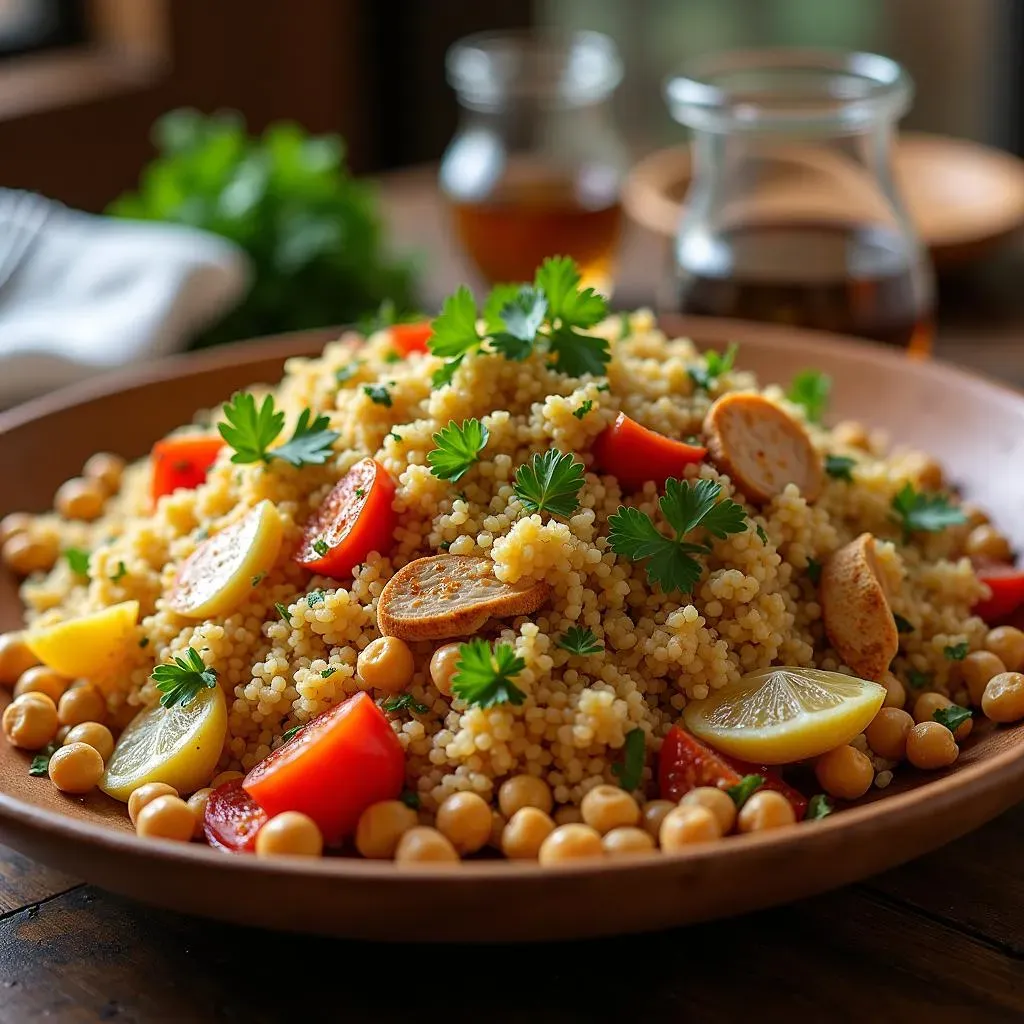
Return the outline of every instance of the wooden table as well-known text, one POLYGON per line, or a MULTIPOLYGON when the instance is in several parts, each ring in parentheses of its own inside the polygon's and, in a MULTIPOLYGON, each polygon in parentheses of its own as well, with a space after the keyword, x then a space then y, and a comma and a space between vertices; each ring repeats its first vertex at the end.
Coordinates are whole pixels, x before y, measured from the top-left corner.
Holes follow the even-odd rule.
MULTIPOLYGON (((714 1022, 752 1021, 991 1022, 1024 1020, 1024 805, 987 827, 923 859, 842 891, 750 917, 649 936, 518 949, 482 946, 369 948, 355 943, 267 933, 187 918, 129 903, 0 848, 0 1022, 46 1019, 61 1021, 385 1021, 425 1020, 566 1022, 627 1019, 714 1022)), ((982 267, 942 284, 938 355, 1024 386, 1024 248, 1012 246, 982 267)), ((394 175, 383 188, 395 238, 426 253, 426 303, 433 307, 465 273, 446 234, 429 172, 394 175)), ((624 240, 618 305, 650 304, 667 255, 663 243, 632 229, 624 240)))

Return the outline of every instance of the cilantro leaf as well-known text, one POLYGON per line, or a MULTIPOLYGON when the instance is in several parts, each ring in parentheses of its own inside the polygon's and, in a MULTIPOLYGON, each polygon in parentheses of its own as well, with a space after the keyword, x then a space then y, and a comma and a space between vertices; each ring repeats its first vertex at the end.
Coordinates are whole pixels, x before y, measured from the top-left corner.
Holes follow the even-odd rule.
POLYGON ((577 656, 586 656, 602 652, 605 648, 597 639, 596 635, 588 628, 583 628, 573 625, 557 640, 557 646, 577 656))
POLYGON ((364 385, 362 390, 366 396, 370 398, 373 403, 388 407, 392 407, 392 398, 386 386, 378 384, 373 385, 364 385))
POLYGON ((526 668, 525 661, 516 655, 514 647, 508 643, 497 643, 493 650, 483 638, 475 638, 459 645, 459 655, 452 681, 452 692, 470 704, 485 708, 504 703, 519 705, 525 700, 525 695, 514 683, 514 677, 526 668))
POLYGON ((852 471, 857 462, 853 457, 837 455, 830 453, 825 456, 824 464, 825 472, 832 478, 853 483, 852 471))
POLYGON ((284 444, 271 449, 268 453, 270 457, 280 459, 295 467, 324 464, 332 453, 332 444, 340 437, 339 433, 329 429, 330 421, 326 415, 319 415, 310 423, 311 411, 307 408, 301 412, 291 439, 284 444))
POLYGON ((431 323, 432 334, 428 341, 428 347, 431 353, 442 358, 454 358, 476 349, 483 340, 477 329, 476 323, 478 316, 477 306, 471 290, 463 284, 454 293, 445 299, 440 314, 431 323))
POLYGON ((593 401, 588 399, 583 401, 579 407, 573 411, 572 415, 581 421, 589 412, 593 406, 593 401))
POLYGON ((805 821, 820 820, 833 813, 833 807, 828 797, 824 794, 816 794, 810 798, 804 818, 805 821))
POLYGON ((415 700, 411 693, 405 692, 385 699, 382 703, 381 706, 384 711, 391 713, 407 708, 418 714, 424 714, 430 711, 428 706, 415 700))
POLYGON ((961 661, 965 659, 970 650, 970 644, 967 640, 953 645, 948 645, 944 647, 944 654, 947 659, 953 661, 961 661))
POLYGON ((908 672, 908 683, 914 689, 921 689, 928 685, 931 681, 931 677, 929 673, 924 672, 911 668, 908 672))
POLYGON ((763 776, 755 774, 747 774, 738 783, 725 789, 726 793, 731 797, 737 809, 741 809, 747 801, 754 793, 765 785, 765 780, 763 776))
POLYGON ((578 493, 584 483, 583 466, 571 453, 562 453, 556 449, 550 449, 542 454, 534 454, 529 464, 521 465, 515 473, 513 491, 529 512, 536 512, 565 517, 572 515, 579 507, 578 493))
POLYGON ((621 789, 631 792, 639 788, 642 780, 645 763, 645 734, 642 728, 635 728, 626 734, 623 750, 622 760, 612 764, 612 773, 618 778, 621 789))
POLYGON ((704 362, 688 368, 688 374, 695 385, 707 392, 711 391, 717 383, 719 378, 732 370, 738 349, 737 343, 731 343, 723 354, 713 350, 709 350, 704 353, 704 362))
POLYGON ((89 565, 90 553, 83 549, 72 547, 64 550, 63 554, 72 572, 81 577, 89 579, 89 565))
POLYGON ((914 632, 914 626, 905 618, 898 614, 894 614, 894 619, 898 634, 905 634, 914 632))
POLYGON ((198 651, 190 646, 186 651, 184 657, 174 657, 173 663, 157 666, 151 674, 157 688, 163 695, 160 701, 161 707, 170 708, 176 705, 186 706, 195 698, 202 689, 217 687, 217 674, 215 670, 206 667, 198 651))
POLYGON ((218 424, 219 433, 234 451, 230 461, 237 464, 246 464, 269 461, 269 449, 284 427, 285 416, 284 412, 276 410, 273 396, 267 394, 258 408, 254 396, 248 392, 238 392, 222 407, 226 422, 218 424))
POLYGON ((966 721, 972 718, 972 710, 953 704, 946 707, 936 709, 933 715, 933 719, 954 733, 966 721))
POLYGON ((476 418, 464 419, 460 427, 455 421, 449 421, 448 425, 431 436, 436 448, 427 453, 427 460, 430 465, 432 474, 439 478, 455 482, 461 479, 478 459, 481 452, 489 441, 489 429, 476 418))
POLYGON ((891 506, 902 528, 904 541, 908 541, 912 532, 940 532, 950 526, 963 524, 967 521, 966 516, 962 509, 951 504, 949 499, 945 495, 918 493, 910 483, 906 483, 892 500, 891 506))
POLYGON ((820 583, 823 567, 822 563, 810 556, 807 560, 807 576, 815 587, 820 583))
POLYGON ((831 376, 818 371, 809 369, 800 372, 794 377, 786 396, 791 402, 802 407, 808 420, 815 423, 820 422, 828 402, 832 384, 831 376))

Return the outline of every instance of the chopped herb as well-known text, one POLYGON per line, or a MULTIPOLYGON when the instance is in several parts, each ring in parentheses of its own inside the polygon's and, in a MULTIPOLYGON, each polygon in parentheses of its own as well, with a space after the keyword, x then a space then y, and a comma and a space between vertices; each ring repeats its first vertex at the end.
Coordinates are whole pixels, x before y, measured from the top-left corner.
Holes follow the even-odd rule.
POLYGON ((588 628, 583 628, 573 625, 557 640, 557 646, 577 656, 586 656, 602 652, 605 648, 597 639, 596 635, 588 628))
POLYGON ((894 614, 894 619, 898 634, 903 634, 912 633, 914 630, 914 626, 905 618, 898 614, 894 614))
POLYGON ((825 794, 816 794, 810 798, 804 818, 805 821, 820 820, 832 814, 834 809, 830 800, 825 794))
POLYGON ((402 437, 396 432, 392 430, 387 436, 391 437, 397 443, 402 443, 402 437))
POLYGON ((291 439, 284 444, 272 449, 269 454, 271 458, 278 458, 295 467, 324 464, 332 453, 333 442, 341 435, 329 429, 330 421, 326 415, 319 415, 310 422, 311 414, 310 409, 302 409, 291 439))
POLYGON ((921 689, 928 685, 931 681, 931 677, 929 673, 924 672, 911 668, 908 672, 908 683, 914 689, 921 689))
POLYGON ((439 388, 444 386, 450 384, 464 357, 461 355, 450 360, 433 372, 431 379, 434 387, 439 388))
POLYGON ((454 420, 449 421, 448 425, 432 435, 432 439, 436 447, 426 454, 433 475, 440 479, 458 482, 478 460, 489 439, 489 429, 476 418, 464 419, 460 427, 454 420))
POLYGON ((146 648, 150 642, 150 638, 144 637, 140 639, 138 646, 141 648, 146 648))
POLYGON ((733 369, 735 358, 738 351, 738 344, 731 343, 723 354, 712 349, 704 353, 704 362, 688 368, 688 374, 696 386, 707 392, 711 391, 717 383, 718 379, 733 369))
POLYGON ((580 420, 590 412, 593 406, 593 401, 588 399, 583 401, 579 408, 575 409, 572 414, 576 418, 580 420))
POLYGON ((972 713, 969 709, 953 704, 948 706, 936 709, 933 714, 933 719, 954 733, 966 721, 972 718, 972 713))
POLYGON ((416 810, 420 810, 420 798, 418 794, 409 790, 405 790, 400 794, 399 798, 405 805, 411 809, 416 810))
POLYGON ((177 705, 186 706, 205 688, 217 687, 217 673, 212 669, 205 666, 199 652, 190 646, 183 657, 174 657, 173 663, 157 666, 151 674, 157 688, 163 695, 160 701, 160 705, 168 709, 177 705))
POLYGON ((301 724, 290 728, 283 733, 281 737, 281 741, 282 745, 290 740, 302 729, 301 724))
POLYGON ((791 402, 802 407, 808 420, 818 424, 821 420, 830 396, 832 381, 830 376, 815 370, 805 370, 795 376, 786 396, 791 402))
POLYGON ((346 383, 354 377, 359 371, 362 365, 362 360, 354 360, 339 368, 335 373, 336 380, 340 384, 346 383))
POLYGON ((323 557, 327 555, 329 548, 326 542, 322 537, 317 537, 312 543, 312 547, 315 553, 321 557, 323 557))
POLYGON ((207 527, 203 527, 196 532, 195 537, 196 541, 201 541, 207 539, 209 536, 209 530, 207 527))
POLYGON ((824 462, 825 471, 832 478, 848 482, 853 482, 852 470, 857 461, 851 457, 832 454, 826 454, 824 462))
POLYGON ((967 640, 960 643, 944 646, 944 654, 947 659, 953 661, 960 661, 964 660, 970 650, 970 644, 967 640))
POLYGON ((629 312, 621 312, 620 323, 620 340, 624 340, 632 336, 632 325, 629 312))
POLYGON ((259 407, 252 393, 238 392, 222 407, 226 422, 218 425, 221 436, 235 450, 230 460, 237 464, 262 462, 268 463, 276 457, 296 467, 324 464, 331 453, 333 442, 341 435, 329 429, 329 418, 322 414, 311 420, 311 410, 302 410, 291 438, 283 445, 271 447, 284 428, 285 414, 276 409, 273 396, 267 395, 259 407))
POLYGON ((312 608, 316 607, 325 603, 325 593, 321 590, 317 589, 312 591, 311 591, 306 595, 307 607, 312 608))
POLYGON ((275 602, 274 606, 282 620, 285 624, 290 626, 291 622, 291 615, 288 606, 287 606, 280 602, 275 602))
POLYGON ((450 541, 443 541, 438 544, 438 549, 443 552, 449 552, 452 542, 450 541))
POLYGON ((399 353, 393 350, 387 350, 383 356, 383 361, 388 364, 392 364, 400 362, 402 358, 399 353))
POLYGON ((750 797, 766 783, 763 776, 755 774, 747 774, 738 783, 724 790, 730 796, 738 809, 742 808, 750 797))
POLYGON ((88 579, 89 577, 89 567, 90 553, 82 549, 72 547, 64 550, 63 554, 69 566, 74 573, 79 576, 88 579))
POLYGON ((767 546, 769 542, 768 535, 761 524, 756 524, 756 534, 764 546, 767 546))
POLYGON ((606 393, 610 392, 610 385, 606 383, 602 383, 597 385, 596 390, 600 392, 606 393))
POLYGON ((424 714, 430 711, 428 706, 417 701, 413 697, 411 693, 405 692, 398 695, 385 699, 381 705, 384 711, 393 713, 407 708, 418 714, 424 714))
POLYGON ((622 760, 612 764, 612 773, 618 778, 621 788, 629 792, 635 791, 641 785, 646 756, 645 743, 646 736, 643 729, 635 728, 626 734, 622 760))
POLYGON ((515 473, 513 488, 515 494, 527 511, 567 517, 573 514, 579 507, 578 493, 584 484, 583 465, 570 453, 562 453, 556 449, 550 449, 542 454, 534 454, 530 463, 520 466, 515 473))
POLYGON ((950 526, 963 524, 967 521, 966 516, 962 509, 952 505, 945 495, 918 493, 910 483, 906 483, 893 499, 891 505, 902 528, 904 542, 909 541, 910 535, 913 531, 932 532, 940 532, 950 526))
POLYGON ((60 745, 54 742, 49 744, 36 754, 32 759, 28 772, 30 776, 37 777, 44 777, 48 776, 48 767, 51 756, 55 753, 60 745))
POLYGON ((476 303, 469 288, 464 285, 458 288, 456 292, 445 299, 440 314, 431 323, 432 334, 428 340, 428 348, 432 354, 447 361, 433 376, 434 386, 439 387, 449 383, 466 354, 478 350, 483 340, 477 329, 478 313, 476 303))
POLYGON ((366 494, 366 489, 359 487, 355 488, 355 493, 358 498, 364 498, 366 494))
POLYGON ((606 339, 581 333, 581 329, 593 327, 605 319, 608 313, 607 300, 591 288, 580 289, 580 273, 574 261, 568 257, 553 257, 545 260, 535 276, 535 289, 543 292, 546 299, 549 348, 555 356, 555 368, 571 376, 580 376, 587 373, 597 376, 604 375, 606 365, 610 360, 610 348, 606 339))
POLYGON ((321 678, 326 679, 333 675, 336 670, 334 667, 328 667, 320 672, 321 678))
POLYGON ((659 504, 662 514, 674 531, 674 536, 666 537, 657 528, 649 516, 635 508, 622 506, 609 519, 609 543, 615 552, 634 561, 647 560, 647 578, 650 583, 658 583, 666 593, 675 590, 689 594, 700 577, 702 565, 693 555, 707 555, 712 550, 708 544, 687 542, 683 539, 695 529, 702 528, 715 537, 722 539, 731 534, 744 532, 748 525, 742 507, 729 499, 716 503, 722 489, 719 483, 704 479, 693 482, 668 478, 659 504))
POLYGON ((382 385, 364 385, 362 390, 374 403, 388 407, 392 407, 392 398, 386 386, 382 385))
POLYGON ((504 703, 519 705, 525 700, 525 695, 513 682, 513 678, 526 668, 525 661, 516 655, 514 647, 508 643, 497 643, 493 650, 487 642, 479 637, 459 645, 459 655, 452 681, 452 692, 470 704, 485 708, 504 703))
POLYGON ((265 572, 261 572, 251 577, 251 587, 256 588, 261 581, 265 578, 267 574, 265 572))
POLYGON ((807 560, 807 576, 815 587, 820 583, 823 567, 822 563, 810 556, 807 560))

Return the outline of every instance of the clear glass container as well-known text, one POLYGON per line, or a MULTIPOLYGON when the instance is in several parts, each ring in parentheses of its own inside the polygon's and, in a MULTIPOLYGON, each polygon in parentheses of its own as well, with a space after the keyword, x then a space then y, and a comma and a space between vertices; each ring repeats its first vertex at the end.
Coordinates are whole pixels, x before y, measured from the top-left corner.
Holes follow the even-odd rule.
POLYGON ((922 355, 931 351, 933 279, 928 255, 921 246, 896 187, 892 170, 894 125, 910 105, 913 84, 898 63, 874 54, 792 50, 731 52, 699 59, 667 82, 666 95, 672 118, 692 130, 692 178, 675 242, 675 309, 686 313, 778 322, 868 338, 922 355))
POLYGON ((470 259, 488 283, 531 280, 538 264, 548 255, 569 255, 577 260, 586 284, 609 292, 614 271, 614 260, 621 227, 620 187, 628 164, 626 149, 615 128, 609 102, 623 72, 613 41, 598 33, 534 34, 525 31, 473 35, 454 44, 447 54, 447 77, 457 93, 461 111, 458 128, 444 155, 440 170, 441 189, 451 203, 454 231, 470 259))

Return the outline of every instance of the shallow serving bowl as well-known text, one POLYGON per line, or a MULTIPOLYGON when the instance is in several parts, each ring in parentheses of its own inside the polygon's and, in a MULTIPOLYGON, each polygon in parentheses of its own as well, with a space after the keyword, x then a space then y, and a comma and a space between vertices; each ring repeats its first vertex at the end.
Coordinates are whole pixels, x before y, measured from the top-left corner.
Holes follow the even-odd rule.
MULTIPOLYGON (((926 776, 903 770, 884 796, 814 824, 729 839, 678 855, 587 863, 555 869, 497 861, 399 869, 390 863, 334 858, 315 861, 228 856, 200 845, 136 839, 121 806, 100 795, 70 799, 27 773, 28 757, 0 742, 0 840, 40 860, 114 891, 166 907, 249 924, 386 940, 537 940, 608 934, 672 926, 768 906, 846 884, 924 853, 985 823, 1024 797, 1024 726, 980 731, 951 770, 926 776)), ((740 343, 739 366, 758 372, 763 381, 787 382, 797 370, 814 366, 834 376, 832 415, 888 429, 896 441, 926 449, 942 460, 953 482, 990 511, 1018 548, 1024 541, 1024 396, 949 366, 908 361, 899 353, 834 336, 738 322, 691 319, 672 321, 668 328, 707 344, 740 343)), ((320 331, 186 357, 64 392, 0 415, 0 512, 49 508, 55 487, 78 472, 86 456, 101 448, 139 457, 161 435, 245 384, 277 380, 286 356, 314 352, 330 334, 320 331)), ((20 617, 14 581, 0 572, 0 631, 19 626, 20 617)))

